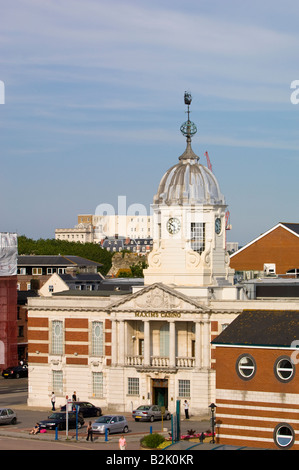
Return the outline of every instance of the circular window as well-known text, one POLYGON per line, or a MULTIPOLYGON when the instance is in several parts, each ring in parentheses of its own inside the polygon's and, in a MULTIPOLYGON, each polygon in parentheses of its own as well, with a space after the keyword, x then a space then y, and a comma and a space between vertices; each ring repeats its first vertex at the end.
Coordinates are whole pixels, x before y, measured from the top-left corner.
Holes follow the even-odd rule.
POLYGON ((241 379, 245 380, 250 380, 255 375, 256 369, 256 364, 254 358, 250 355, 245 354, 241 356, 240 356, 237 361, 236 368, 238 374, 241 379))
POLYGON ((286 423, 282 423, 278 425, 277 425, 274 431, 274 440, 277 446, 285 449, 290 447, 293 445, 295 436, 293 428, 288 424, 286 423))
POLYGON ((291 381, 294 376, 295 373, 295 369, 294 365, 291 360, 288 356, 284 356, 277 359, 275 363, 274 370, 276 376, 278 380, 282 382, 286 382, 291 381))

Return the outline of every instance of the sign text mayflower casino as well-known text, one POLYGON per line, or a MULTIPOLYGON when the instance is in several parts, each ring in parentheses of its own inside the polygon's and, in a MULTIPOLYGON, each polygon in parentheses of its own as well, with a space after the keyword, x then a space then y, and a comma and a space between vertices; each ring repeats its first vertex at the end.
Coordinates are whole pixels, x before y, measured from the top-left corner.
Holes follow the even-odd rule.
POLYGON ((135 312, 135 317, 142 317, 161 318, 179 318, 181 317, 181 313, 177 312, 135 312))

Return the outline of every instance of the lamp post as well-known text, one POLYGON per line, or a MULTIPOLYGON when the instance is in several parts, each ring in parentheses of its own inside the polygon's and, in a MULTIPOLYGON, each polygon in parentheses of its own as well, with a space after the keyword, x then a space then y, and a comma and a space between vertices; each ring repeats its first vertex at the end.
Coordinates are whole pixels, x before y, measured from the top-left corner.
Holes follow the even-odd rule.
POLYGON ((215 413, 216 405, 213 403, 212 402, 209 406, 209 407, 211 410, 211 417, 212 435, 212 439, 211 443, 215 444, 215 437, 214 439, 215 431, 215 413))

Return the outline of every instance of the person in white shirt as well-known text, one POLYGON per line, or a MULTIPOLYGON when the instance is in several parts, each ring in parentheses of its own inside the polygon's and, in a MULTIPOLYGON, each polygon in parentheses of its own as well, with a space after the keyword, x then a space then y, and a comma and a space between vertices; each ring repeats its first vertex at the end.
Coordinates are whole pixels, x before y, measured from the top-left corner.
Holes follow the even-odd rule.
POLYGON ((189 419, 189 404, 186 399, 184 402, 185 418, 188 419, 189 419))

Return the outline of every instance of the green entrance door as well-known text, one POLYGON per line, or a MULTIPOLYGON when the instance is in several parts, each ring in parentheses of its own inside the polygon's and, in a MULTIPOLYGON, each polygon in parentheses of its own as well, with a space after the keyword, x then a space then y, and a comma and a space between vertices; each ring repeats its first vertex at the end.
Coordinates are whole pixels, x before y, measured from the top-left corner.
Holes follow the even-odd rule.
POLYGON ((164 406, 166 409, 168 406, 168 380, 166 379, 153 379, 153 404, 160 406, 164 406))

